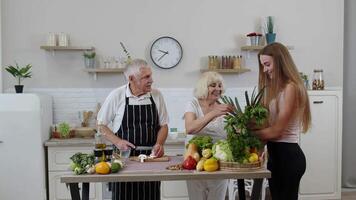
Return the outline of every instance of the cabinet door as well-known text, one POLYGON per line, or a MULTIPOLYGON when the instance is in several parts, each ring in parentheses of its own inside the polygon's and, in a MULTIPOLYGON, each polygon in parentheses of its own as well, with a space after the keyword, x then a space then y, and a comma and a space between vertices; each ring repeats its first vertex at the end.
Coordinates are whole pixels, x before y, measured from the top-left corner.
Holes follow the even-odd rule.
POLYGON ((300 145, 304 152, 306 157, 306 171, 301 181, 300 190, 300 195, 309 195, 309 197, 316 196, 323 197, 334 195, 337 190, 338 170, 338 142, 338 129, 337 125, 338 121, 338 108, 336 96, 309 96, 312 116, 312 126, 308 133, 301 135, 300 145))
MULTIPOLYGON (((67 174, 71 174, 71 172, 49 172, 49 199, 52 200, 71 200, 70 190, 69 187, 66 187, 66 184, 60 182, 60 177, 63 175, 67 174)), ((97 190, 97 184, 92 183, 90 184, 89 199, 96 200, 101 199, 97 190)), ((79 184, 80 189, 81 188, 81 184, 79 184)), ((102 185, 100 184, 99 188, 102 185)), ((81 189, 80 192, 81 194, 81 189)))

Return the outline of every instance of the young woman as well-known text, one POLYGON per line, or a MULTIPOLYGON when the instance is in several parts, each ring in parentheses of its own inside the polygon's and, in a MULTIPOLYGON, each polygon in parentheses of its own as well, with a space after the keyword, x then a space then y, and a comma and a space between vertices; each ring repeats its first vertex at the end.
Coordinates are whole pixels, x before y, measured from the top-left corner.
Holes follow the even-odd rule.
POLYGON ((298 144, 300 132, 306 132, 310 126, 311 118, 308 95, 293 60, 286 47, 279 43, 273 43, 263 48, 258 54, 259 64, 259 88, 265 87, 265 95, 263 99, 263 103, 269 110, 269 127, 254 131, 261 140, 267 141, 267 146, 269 155, 267 167, 272 173, 271 179, 269 179, 269 186, 273 200, 298 200, 298 190, 300 181, 305 171, 306 166, 306 162, 304 154, 298 144))
MULTIPOLYGON (((185 121, 185 126, 187 134, 200 135, 207 135, 211 136, 214 142, 221 139, 226 139, 227 135, 226 131, 224 129, 224 117, 231 109, 230 105, 220 104, 217 101, 221 96, 224 91, 222 76, 215 72, 206 72, 201 76, 196 85, 194 91, 194 98, 187 104, 184 117, 185 121)), ((192 180, 187 182, 188 193, 191 200, 225 200, 226 190, 227 190, 228 180, 192 180)))

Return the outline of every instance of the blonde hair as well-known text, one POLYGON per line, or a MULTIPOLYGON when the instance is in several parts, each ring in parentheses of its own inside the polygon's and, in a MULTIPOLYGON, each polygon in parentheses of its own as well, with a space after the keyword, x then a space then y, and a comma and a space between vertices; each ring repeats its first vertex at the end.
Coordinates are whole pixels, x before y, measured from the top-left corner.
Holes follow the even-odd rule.
POLYGON ((194 96, 199 99, 204 99, 208 97, 208 88, 210 84, 215 83, 221 83, 222 85, 222 93, 224 93, 224 85, 222 76, 219 73, 215 72, 206 72, 202 74, 197 83, 194 89, 194 96))
POLYGON ((296 91, 296 102, 295 106, 296 112, 295 116, 300 119, 301 124, 302 128, 302 132, 305 133, 309 129, 311 122, 311 117, 309 101, 307 91, 303 83, 299 73, 295 64, 293 60, 286 47, 280 43, 275 42, 266 46, 258 53, 259 71, 259 88, 266 87, 266 91, 263 100, 264 105, 267 107, 273 99, 276 99, 277 105, 277 113, 278 111, 278 98, 276 98, 280 92, 282 92, 287 84, 291 84, 295 87, 296 91), (267 78, 267 74, 263 72, 263 66, 260 60, 261 55, 271 56, 273 60, 274 68, 272 76, 272 79, 267 78))
POLYGON ((129 80, 129 76, 134 75, 136 78, 140 73, 140 69, 143 67, 150 67, 146 61, 142 59, 135 59, 131 61, 126 63, 125 67, 124 74, 127 80, 129 80))

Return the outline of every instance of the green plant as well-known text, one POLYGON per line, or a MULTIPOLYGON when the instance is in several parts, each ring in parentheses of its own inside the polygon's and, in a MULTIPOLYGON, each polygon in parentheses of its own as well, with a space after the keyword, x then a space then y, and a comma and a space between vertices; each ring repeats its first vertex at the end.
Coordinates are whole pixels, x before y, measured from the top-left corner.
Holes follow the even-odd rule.
POLYGON ((267 33, 274 33, 274 20, 272 16, 269 16, 268 15, 266 24, 267 28, 267 33))
POLYGON ((32 76, 31 72, 30 70, 32 66, 31 64, 28 64, 24 67, 20 67, 15 61, 15 67, 11 65, 8 66, 4 69, 7 71, 15 77, 18 81, 18 85, 21 85, 21 80, 25 78, 31 78, 32 76))
POLYGON ((122 42, 120 42, 120 44, 123 50, 127 57, 127 61, 128 63, 132 61, 131 55, 130 54, 127 50, 126 48, 122 42))
POLYGON ((64 138, 69 137, 70 133, 70 125, 67 123, 65 122, 63 122, 58 125, 58 130, 60 134, 61 137, 64 138))
POLYGON ((245 91, 246 107, 242 110, 237 98, 235 97, 234 102, 231 97, 224 96, 221 98, 223 103, 232 105, 233 109, 225 118, 225 127, 224 127, 228 134, 227 141, 229 142, 233 155, 235 161, 242 163, 247 159, 250 153, 250 148, 254 148, 261 149, 262 144, 258 138, 254 136, 249 128, 249 124, 256 124, 257 126, 261 126, 265 123, 268 114, 268 110, 262 106, 260 102, 263 96, 264 92, 264 88, 260 90, 256 95, 255 91, 256 89, 255 87, 250 98, 247 91, 245 91))
POLYGON ((87 51, 89 52, 84 52, 83 55, 85 58, 91 59, 95 58, 96 54, 94 51, 87 51))

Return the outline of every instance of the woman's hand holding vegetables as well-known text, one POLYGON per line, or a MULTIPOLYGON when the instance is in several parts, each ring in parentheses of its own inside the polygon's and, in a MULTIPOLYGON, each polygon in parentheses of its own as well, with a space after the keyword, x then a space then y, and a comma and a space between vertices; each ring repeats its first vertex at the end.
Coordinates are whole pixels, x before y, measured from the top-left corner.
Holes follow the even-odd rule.
POLYGON ((223 115, 225 115, 229 112, 232 111, 232 106, 227 104, 217 104, 215 105, 214 106, 214 107, 212 111, 216 117, 223 115))

